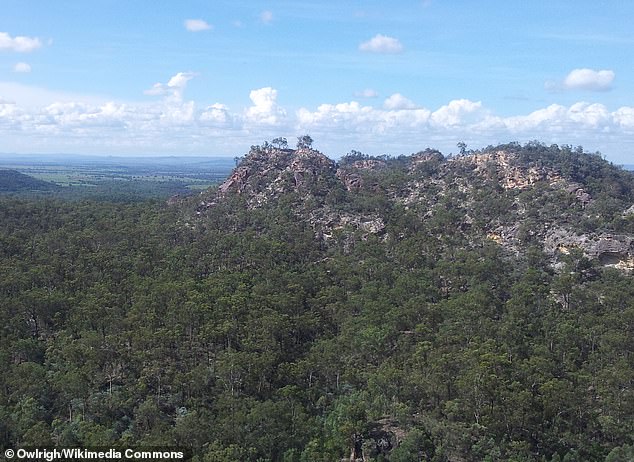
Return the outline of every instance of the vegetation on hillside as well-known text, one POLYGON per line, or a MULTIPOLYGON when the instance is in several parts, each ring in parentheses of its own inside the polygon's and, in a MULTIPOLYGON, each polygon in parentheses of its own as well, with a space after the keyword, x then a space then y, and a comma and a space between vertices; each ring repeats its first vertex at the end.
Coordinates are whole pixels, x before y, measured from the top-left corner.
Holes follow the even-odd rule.
POLYGON ((52 183, 40 180, 13 170, 5 169, 0 169, 0 193, 14 192, 51 191, 58 189, 58 186, 52 183))
POLYGON ((633 233, 634 216, 622 212, 634 203, 634 177, 594 155, 533 143, 492 148, 481 152, 513 151, 521 163, 552 169, 592 194, 593 203, 585 204, 541 180, 524 189, 502 189, 498 170, 456 159, 449 170, 440 154, 430 150, 412 158, 371 158, 355 151, 339 164, 349 166, 349 190, 331 174, 324 181, 305 176, 299 181, 280 167, 267 173, 279 191, 253 177, 240 194, 229 191, 196 215, 201 199, 171 207, 151 202, 121 203, 0 198, 0 360, 6 367, 0 377, 0 449, 32 446, 119 447, 181 446, 191 449, 194 461, 245 461, 330 462, 347 458, 383 461, 627 461, 634 452, 634 288, 632 273, 605 267, 576 248, 554 258, 543 250, 537 229, 556 226, 633 233), (350 225, 329 229, 327 219, 337 214, 380 217, 385 227, 375 233, 350 225), (517 248, 510 249, 485 236, 521 215, 524 228, 518 230, 517 248), (381 160, 371 168, 353 166, 355 161, 381 160), (310 211, 324 210, 321 223, 311 218, 310 211), (275 200, 252 201, 260 193, 275 200))

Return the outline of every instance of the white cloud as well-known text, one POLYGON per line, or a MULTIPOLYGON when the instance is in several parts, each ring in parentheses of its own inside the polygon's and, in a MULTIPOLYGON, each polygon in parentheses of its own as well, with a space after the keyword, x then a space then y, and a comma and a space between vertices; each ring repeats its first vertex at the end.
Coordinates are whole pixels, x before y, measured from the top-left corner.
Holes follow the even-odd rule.
POLYGON ((152 96, 165 95, 166 93, 166 85, 165 85, 161 83, 155 83, 151 88, 144 91, 144 94, 152 96))
POLYGON ((273 14, 271 11, 265 10, 260 13, 260 19, 262 23, 268 24, 272 22, 274 17, 273 18, 273 14))
POLYGON ((39 38, 35 38, 22 36, 11 37, 7 32, 0 32, 0 50, 5 50, 26 53, 33 51, 42 46, 42 44, 39 38))
POLYGON ((330 104, 321 104, 314 113, 304 108, 297 111, 297 124, 301 130, 308 130, 327 133, 344 130, 348 135, 373 133, 384 134, 388 132, 395 133, 425 127, 428 123, 431 112, 425 108, 413 109, 394 109, 390 110, 378 109, 368 106, 362 106, 357 102, 353 101, 348 103, 330 104))
MULTIPOLYGON (((431 118, 433 125, 441 127, 452 127, 464 124, 467 120, 467 117, 475 113, 480 110, 482 106, 481 102, 475 102, 465 99, 461 99, 457 100, 453 100, 432 113, 431 118)), ((469 119, 474 123, 476 119, 469 119)))
POLYGON ((572 70, 563 81, 563 89, 578 90, 601 91, 610 90, 616 74, 611 70, 602 70, 598 71, 591 69, 583 68, 572 70))
POLYGON ((194 122, 195 116, 195 104, 193 101, 183 102, 167 102, 169 103, 164 105, 159 118, 162 124, 172 127, 180 125, 186 125, 194 122))
POLYGON ((388 54, 394 54, 403 52, 403 47, 401 43, 398 39, 380 34, 377 34, 376 36, 369 40, 360 44, 359 51, 388 54))
POLYGON ((389 110, 410 109, 414 109, 416 106, 416 104, 399 93, 395 93, 386 99, 383 104, 384 108, 389 110))
POLYGON ((612 112, 612 117, 616 125, 624 129, 629 130, 634 130, 634 107, 622 107, 613 113, 612 112))
POLYGON ((270 87, 266 87, 250 91, 249 97, 254 104, 245 111, 245 117, 246 121, 256 124, 267 125, 275 125, 281 122, 281 119, 285 117, 285 111, 277 106, 277 90, 270 87))
POLYGON ((213 27, 204 20, 200 19, 188 19, 184 21, 184 25, 187 30, 191 32, 198 32, 202 31, 209 30, 213 27))
POLYGON ((207 123, 211 125, 218 126, 224 126, 231 125, 234 118, 229 109, 226 105, 219 103, 215 103, 204 110, 200 115, 200 119, 203 123, 207 123))
POLYGON ((566 107, 556 104, 552 104, 547 107, 535 111, 527 115, 513 116, 502 119, 497 119, 501 125, 513 133, 541 129, 551 131, 561 131, 561 124, 566 118, 566 107))
POLYGON ((456 140, 463 140, 474 148, 513 140, 522 141, 537 139, 550 143, 580 144, 610 154, 616 149, 627 160, 626 147, 634 134, 634 107, 625 106, 612 110, 603 104, 588 102, 578 102, 567 106, 554 104, 523 114, 508 116, 496 116, 480 102, 457 98, 435 109, 414 106, 409 100, 397 93, 376 106, 355 101, 321 104, 314 108, 302 108, 289 114, 279 104, 277 90, 269 86, 250 91, 251 106, 232 110, 221 102, 199 107, 194 101, 186 101, 183 94, 193 73, 177 73, 165 83, 157 84, 149 91, 164 97, 146 102, 121 102, 50 92, 24 85, 0 83, 0 132, 5 150, 27 151, 116 152, 137 152, 206 153, 209 146, 224 147, 217 154, 234 154, 256 142, 285 133, 310 133, 318 138, 326 153, 335 155, 350 149, 361 149, 370 152, 400 154, 431 146, 448 152, 455 151, 456 140), (43 94, 39 101, 45 104, 27 106, 24 95, 34 95, 43 94))
POLYGON ((568 109, 567 114, 571 121, 589 128, 599 128, 608 126, 611 122, 611 116, 606 106, 602 104, 591 104, 584 102, 579 102, 574 104, 568 109))
POLYGON ((178 101, 182 100, 183 94, 189 80, 190 80, 197 74, 190 72, 180 72, 170 78, 167 84, 160 83, 156 83, 149 89, 144 91, 144 94, 154 96, 168 96, 178 101))
POLYGON ((30 73, 32 69, 30 65, 28 63, 22 62, 18 62, 20 63, 16 63, 13 67, 13 71, 17 73, 30 73))

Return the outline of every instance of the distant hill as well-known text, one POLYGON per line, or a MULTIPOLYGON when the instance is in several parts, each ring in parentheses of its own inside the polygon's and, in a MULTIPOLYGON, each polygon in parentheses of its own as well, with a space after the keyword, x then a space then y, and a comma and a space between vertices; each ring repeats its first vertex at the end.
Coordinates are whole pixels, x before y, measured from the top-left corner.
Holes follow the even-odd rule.
POLYGON ((58 189, 60 187, 52 183, 37 179, 14 170, 0 169, 0 193, 13 192, 40 191, 50 191, 58 189))
POLYGON ((627 170, 634 171, 634 164, 626 164, 628 165, 624 165, 623 168, 627 170))

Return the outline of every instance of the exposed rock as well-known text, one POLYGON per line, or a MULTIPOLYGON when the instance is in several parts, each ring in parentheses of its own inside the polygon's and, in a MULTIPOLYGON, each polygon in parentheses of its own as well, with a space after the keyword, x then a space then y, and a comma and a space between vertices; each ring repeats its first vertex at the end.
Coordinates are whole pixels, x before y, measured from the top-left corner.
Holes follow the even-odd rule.
POLYGON ((351 172, 345 169, 338 169, 336 173, 337 178, 341 180, 345 187, 349 191, 358 191, 363 185, 363 180, 360 174, 351 172))
POLYGON ((634 249, 634 238, 628 236, 622 235, 602 234, 591 248, 591 253, 594 256, 599 256, 608 253, 617 253, 626 254, 632 252, 634 249))
POLYGON ((558 252, 564 254, 569 254, 573 249, 577 249, 590 258, 598 260, 603 266, 612 266, 624 269, 630 269, 634 268, 633 262, 634 258, 634 237, 623 235, 604 233, 596 235, 592 234, 577 234, 572 231, 561 228, 555 228, 550 230, 544 241, 544 249, 546 252, 554 255, 558 252))
POLYGON ((300 149, 296 150, 269 148, 263 149, 252 149, 226 181, 219 186, 218 193, 224 195, 231 192, 239 193, 248 193, 258 196, 258 200, 252 201, 252 205, 257 205, 291 189, 299 189, 322 175, 333 175, 335 163, 324 155, 312 149, 300 149))
POLYGON ((362 238, 366 237, 370 234, 383 234, 385 231, 385 224, 382 218, 378 216, 357 215, 345 212, 335 211, 327 207, 323 207, 312 211, 309 218, 309 222, 313 228, 317 231, 319 237, 324 240, 328 240, 334 237, 336 231, 344 229, 348 227, 354 230, 358 230, 362 232, 362 238))
POLYGON ((385 168, 387 166, 386 162, 381 160, 375 159, 365 159, 361 160, 354 161, 350 166, 355 169, 364 169, 373 170, 385 168))
MULTIPOLYGON (((254 147, 217 191, 202 197, 197 209, 197 215, 203 215, 230 194, 243 194, 247 208, 261 207, 292 191, 293 211, 298 219, 308 223, 319 241, 338 241, 345 246, 372 235, 383 235, 387 240, 386 223, 389 218, 370 208, 361 213, 352 211, 356 208, 339 207, 331 202, 335 196, 347 201, 346 196, 328 195, 327 190, 339 180, 348 191, 353 193, 362 189, 370 200, 375 193, 378 205, 387 201, 413 212, 421 223, 430 222, 444 209, 451 208, 451 228, 461 234, 472 245, 481 245, 485 238, 496 243, 512 254, 520 255, 528 245, 540 245, 552 258, 552 264, 556 266, 564 255, 578 252, 605 265, 621 269, 634 269, 634 238, 623 234, 574 232, 572 227, 583 220, 593 219, 585 209, 593 200, 581 178, 574 182, 566 178, 548 162, 520 160, 520 155, 500 149, 445 160, 441 153, 429 149, 406 158, 392 160, 379 158, 348 159, 338 165, 318 151, 306 148, 295 150, 254 147), (483 196, 476 190, 483 184, 492 195, 499 195, 500 203, 493 197, 485 204, 477 203, 483 196), (566 195, 573 196, 583 207, 570 207, 566 195), (496 205, 505 204, 496 217, 496 205), (381 176, 382 169, 389 169, 389 175, 381 176), (533 190, 532 194, 519 194, 525 190, 533 190)), ((634 204, 622 212, 625 217, 634 216, 634 204)))
POLYGON ((566 254, 570 253, 571 249, 577 248, 578 249, 583 250, 589 247, 590 238, 585 235, 579 235, 569 230, 559 227, 555 227, 550 229, 544 239, 544 251, 548 254, 554 255, 560 252, 566 254))
POLYGON ((438 162, 442 162, 444 160, 444 156, 440 152, 436 150, 429 149, 424 151, 419 152, 411 156, 411 163, 415 165, 417 164, 430 162, 434 161, 438 162))
POLYGON ((357 191, 363 187, 363 179, 359 171, 362 170, 375 170, 385 168, 387 165, 385 161, 374 159, 361 159, 353 162, 347 165, 339 167, 336 172, 336 176, 341 180, 348 191, 357 191))
POLYGON ((473 154, 468 156, 456 158, 455 162, 460 162, 472 165, 479 173, 487 175, 495 174, 501 186, 505 189, 526 189, 531 187, 536 183, 542 181, 546 181, 552 184, 561 180, 561 176, 552 169, 525 166, 517 164, 517 159, 511 154, 505 151, 497 151, 493 152, 473 154))
POLYGON ((592 202, 592 198, 589 193, 587 193, 581 185, 577 183, 569 183, 565 188, 566 191, 571 194, 574 194, 575 198, 585 207, 587 205, 592 202))
POLYGON ((245 166, 241 166, 236 168, 232 173, 228 179, 226 180, 219 186, 218 191, 223 194, 227 193, 231 190, 235 191, 239 193, 243 190, 250 172, 249 168, 245 166))

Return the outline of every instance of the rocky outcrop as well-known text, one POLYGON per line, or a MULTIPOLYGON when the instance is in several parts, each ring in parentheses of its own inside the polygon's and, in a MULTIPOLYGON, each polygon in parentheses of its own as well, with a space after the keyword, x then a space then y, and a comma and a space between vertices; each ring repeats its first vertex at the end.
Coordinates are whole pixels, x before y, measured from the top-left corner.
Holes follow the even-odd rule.
POLYGON ((374 234, 380 235, 385 233, 385 224, 382 218, 377 215, 365 215, 355 214, 333 210, 329 207, 322 207, 311 212, 309 218, 309 222, 320 238, 327 241, 335 237, 337 232, 347 229, 355 231, 360 231, 363 240, 369 235, 374 234))
POLYGON ((250 172, 249 168, 245 166, 240 166, 235 169, 232 173, 230 177, 226 180, 219 186, 218 190, 221 194, 225 194, 230 191, 234 191, 239 193, 242 192, 246 184, 246 181, 249 176, 250 172))
POLYGON ((343 166, 339 166, 337 170, 336 175, 344 185, 348 191, 358 191, 363 187, 364 183, 361 171, 366 170, 377 170, 385 168, 387 165, 385 161, 374 159, 362 159, 343 166))
MULTIPOLYGON (((522 161, 519 154, 501 149, 446 159, 437 151, 428 149, 406 158, 391 159, 360 156, 346 158, 338 165, 320 152, 309 148, 295 150, 254 146, 227 180, 217 190, 203 193, 196 212, 200 217, 229 195, 242 195, 248 208, 262 207, 274 203, 286 193, 292 193, 293 213, 314 230, 316 238, 325 242, 343 240, 365 239, 372 235, 388 237, 387 224, 390 218, 381 214, 389 202, 413 213, 422 224, 448 219, 447 209, 451 209, 451 230, 467 237, 473 246, 487 239, 503 247, 509 254, 520 255, 528 245, 540 245, 555 266, 566 255, 576 251, 604 265, 634 271, 634 238, 624 234, 605 232, 583 233, 575 230, 575 223, 592 223, 597 217, 595 207, 587 207, 595 202, 582 178, 572 181, 553 167, 543 166, 558 164, 539 160, 522 161), (333 205, 333 199, 344 201, 361 201, 352 207, 333 205), (485 187, 487 192, 484 196, 478 187, 485 187), (575 202, 582 207, 571 207, 575 202), (328 193, 338 187, 334 194, 328 193)), ((622 216, 626 218, 634 216, 634 205, 623 208, 622 216)))
POLYGON ((242 194, 246 193, 258 198, 250 205, 261 205, 261 203, 274 198, 280 194, 294 190, 298 190, 323 176, 330 176, 334 174, 335 163, 320 152, 310 149, 300 149, 296 150, 256 147, 251 150, 229 177, 218 188, 218 194, 222 196, 231 193, 242 194))
POLYGON ((561 176, 555 171, 551 169, 525 166, 518 164, 515 156, 505 151, 493 151, 495 152, 479 153, 457 158, 455 162, 463 163, 474 167, 476 171, 483 175, 496 178, 504 189, 526 189, 531 187, 538 182, 545 181, 551 184, 562 180, 561 176))
MULTIPOLYGON (((532 235, 541 241, 543 251, 552 257, 553 262, 558 261, 562 256, 569 255, 576 251, 591 259, 598 261, 601 265, 615 267, 621 269, 634 270, 634 237, 622 234, 600 233, 594 233, 580 234, 566 228, 554 226, 550 227, 546 226, 543 230, 532 230, 532 235)), ((520 252, 522 244, 520 237, 521 229, 520 224, 514 224, 497 227, 487 233, 487 238, 503 247, 508 251, 515 254, 520 252)))
POLYGON ((226 180, 219 186, 215 196, 200 201, 196 212, 199 217, 229 194, 237 194, 245 196, 248 208, 260 207, 289 192, 299 192, 295 212, 299 219, 306 219, 315 232, 316 238, 326 241, 336 238, 338 231, 346 230, 359 233, 363 240, 371 234, 382 235, 385 231, 385 224, 382 218, 377 215, 359 214, 335 210, 315 199, 311 187, 338 177, 350 191, 361 186, 361 176, 359 172, 365 169, 380 169, 386 166, 386 162, 369 159, 356 161, 337 171, 334 162, 320 152, 310 149, 286 150, 272 148, 260 149, 254 148, 226 180), (309 210, 304 203, 308 198, 311 205, 309 210))
POLYGON ((564 188, 567 192, 575 196, 576 200, 582 204, 583 208, 592 202, 592 198, 590 194, 586 192, 584 188, 580 184, 576 183, 570 183, 564 188))
POLYGON ((618 234, 603 233, 597 234, 578 234, 570 230, 559 228, 552 228, 548 233, 544 241, 544 250, 548 253, 554 255, 558 253, 563 254, 568 254, 575 249, 581 252, 589 258, 598 260, 603 266, 612 266, 624 269, 634 269, 634 237, 618 234))

